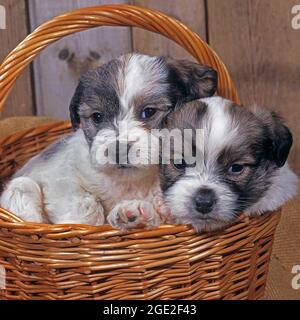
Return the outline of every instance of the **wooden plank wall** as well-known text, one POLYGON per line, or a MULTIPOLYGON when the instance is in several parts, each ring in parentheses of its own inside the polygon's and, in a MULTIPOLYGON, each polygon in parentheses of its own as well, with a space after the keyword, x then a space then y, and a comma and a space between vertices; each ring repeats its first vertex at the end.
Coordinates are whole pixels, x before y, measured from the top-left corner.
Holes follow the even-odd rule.
MULTIPOLYGON (((183 5, 183 0, 166 0, 162 1, 152 0, 132 0, 133 4, 156 9, 176 18, 184 23, 199 34, 202 38, 206 40, 205 9, 205 5, 204 0, 189 0, 187 5, 183 5)), ((141 29, 133 28, 133 50, 139 52, 151 55, 165 55, 180 59, 184 58, 193 59, 187 52, 178 45, 162 36, 141 29)))
MULTIPOLYGON (((9 52, 21 41, 22 41, 29 32, 28 27, 27 10, 25 0, 2 0, 0 5, 4 6, 6 14, 6 29, 0 31, 0 61, 2 61, 9 52)), ((23 75, 19 78, 8 99, 2 116, 30 115, 34 114, 34 104, 31 83, 31 75, 30 68, 27 68, 23 75)))
MULTIPOLYGON (((40 54, 34 62, 34 71, 37 114, 65 118, 69 117, 68 105, 75 89, 79 76, 87 70, 97 66, 123 53, 131 52, 131 31, 127 28, 112 28, 106 27, 104 28, 92 29, 64 38, 53 44, 40 54)), ((29 5, 31 28, 32 30, 42 23, 57 15, 82 7, 94 6, 109 3, 105 0, 80 0, 48 1, 30 0, 29 5)), ((122 0, 109 0, 110 3, 125 3, 128 1, 122 0)))

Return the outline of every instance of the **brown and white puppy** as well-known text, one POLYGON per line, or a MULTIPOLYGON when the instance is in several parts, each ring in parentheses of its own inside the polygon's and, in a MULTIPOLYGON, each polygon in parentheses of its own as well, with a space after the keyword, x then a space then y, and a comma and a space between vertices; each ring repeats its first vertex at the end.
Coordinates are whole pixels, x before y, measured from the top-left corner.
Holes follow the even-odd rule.
POLYGON ((190 154, 186 155, 181 147, 173 147, 172 158, 170 163, 165 162, 161 167, 161 185, 165 200, 178 222, 192 224, 198 231, 210 231, 222 228, 234 222, 243 211, 246 215, 260 214, 277 209, 286 201, 293 197, 296 193, 297 177, 290 169, 286 162, 292 142, 292 135, 279 116, 273 112, 257 108, 249 109, 240 106, 220 97, 211 97, 187 103, 180 109, 172 113, 168 118, 166 128, 170 131, 175 129, 184 132, 187 128, 193 132, 186 137, 191 137, 190 141, 185 138, 183 143, 191 145, 185 150, 191 150, 190 154))
POLYGON ((0 205, 28 221, 58 223, 81 223, 101 226, 107 219, 112 225, 126 229, 137 226, 141 221, 149 226, 157 225, 161 222, 153 204, 153 198, 160 195, 158 172, 158 165, 147 164, 148 156, 145 152, 143 161, 134 164, 129 158, 129 150, 143 149, 150 129, 159 128, 163 120, 174 108, 176 104, 197 98, 211 96, 216 90, 217 75, 214 70, 206 66, 186 61, 178 61, 160 57, 153 57, 137 54, 128 54, 114 60, 94 70, 90 71, 81 77, 70 105, 70 112, 72 124, 76 132, 51 145, 46 150, 29 161, 13 178, 7 185, 0 200, 0 205))

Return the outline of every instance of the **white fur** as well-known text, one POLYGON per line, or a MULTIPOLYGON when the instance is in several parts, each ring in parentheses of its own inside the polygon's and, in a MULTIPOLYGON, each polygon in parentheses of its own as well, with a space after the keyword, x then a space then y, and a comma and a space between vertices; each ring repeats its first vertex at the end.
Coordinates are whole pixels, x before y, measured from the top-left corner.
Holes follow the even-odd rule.
POLYGON ((283 205, 287 201, 293 198, 297 193, 297 187, 298 177, 292 171, 287 163, 283 167, 278 170, 272 179, 270 187, 262 199, 245 211, 246 214, 251 215, 261 214, 268 211, 272 211, 277 209, 283 205))
POLYGON ((26 221, 35 222, 46 222, 43 216, 43 209, 42 205, 43 199, 41 188, 39 186, 35 181, 28 177, 18 177, 9 182, 7 186, 0 199, 0 203, 2 207, 12 212, 26 221))
POLYGON ((199 99, 208 105, 208 120, 204 124, 204 140, 203 145, 205 154, 208 154, 207 159, 214 162, 218 153, 226 144, 230 145, 231 141, 233 141, 237 136, 237 124, 233 125, 232 120, 226 110, 230 104, 229 100, 217 96, 208 98, 199 99))
POLYGON ((232 136, 231 125, 231 120, 228 115, 225 111, 226 107, 230 102, 217 96, 216 97, 200 99, 200 100, 209 105, 208 112, 208 116, 209 120, 205 123, 205 127, 203 128, 205 132, 205 138, 204 145, 209 146, 208 151, 217 151, 221 147, 228 141, 229 141, 232 136))
POLYGON ((158 63, 158 58, 145 55, 131 54, 123 57, 124 60, 128 60, 124 68, 119 70, 118 80, 118 84, 119 98, 123 109, 125 114, 126 114, 132 106, 132 101, 134 97, 140 93, 147 94, 147 90, 154 90, 158 93, 166 89, 168 85, 166 80, 167 74, 165 67, 163 63, 158 63))
POLYGON ((209 188, 214 190, 219 200, 213 212, 214 216, 219 220, 224 222, 232 220, 232 212, 233 212, 236 199, 235 195, 230 192, 227 187, 215 179, 214 175, 206 172, 201 172, 196 168, 186 170, 186 174, 177 181, 174 184, 167 192, 165 196, 166 205, 172 209, 172 213, 177 220, 183 223, 191 223, 192 219, 191 219, 189 207, 191 205, 191 197, 199 188, 209 188))
POLYGON ((104 163, 113 162, 115 154, 116 144, 117 140, 125 145, 130 142, 131 146, 128 156, 128 160, 127 163, 134 165, 138 168, 145 168, 150 163, 154 164, 151 159, 151 151, 154 155, 157 151, 158 145, 156 142, 157 138, 144 129, 142 123, 134 119, 132 108, 123 117, 119 116, 115 121, 114 125, 118 132, 116 136, 116 129, 106 128, 99 131, 93 142, 91 150, 91 160, 95 168, 99 167, 101 169, 104 163), (111 151, 107 154, 104 153, 107 149, 111 151))
MULTIPOLYGON (((114 85, 120 101, 121 109, 114 119, 114 127, 108 127, 99 131, 90 148, 81 129, 65 140, 60 148, 49 157, 37 156, 28 162, 17 174, 7 186, 0 199, 0 204, 6 209, 15 213, 25 220, 40 222, 61 223, 78 223, 94 225, 102 225, 110 213, 115 217, 119 207, 113 209, 122 199, 141 204, 145 200, 145 205, 160 193, 158 167, 154 165, 146 166, 150 161, 150 156, 146 142, 148 137, 142 123, 135 120, 133 100, 140 94, 146 94, 150 91, 160 92, 168 86, 166 79, 167 74, 165 65, 157 58, 143 55, 131 54, 120 57, 120 66, 114 85), (121 170, 115 165, 105 163, 104 149, 111 143, 115 143, 117 138, 120 142, 126 139, 133 144, 133 149, 140 155, 139 164, 133 163, 134 168, 121 170), (121 127, 126 124, 125 130, 121 127)), ((83 104, 80 111, 84 117, 89 116, 90 108, 83 104)))
POLYGON ((153 199, 160 191, 157 172, 157 168, 152 168, 147 171, 133 171, 130 175, 116 171, 108 172, 103 172, 94 168, 90 160, 89 148, 82 130, 78 130, 70 139, 66 140, 63 149, 53 155, 47 160, 38 162, 36 157, 29 161, 23 169, 28 177, 16 177, 8 184, 0 199, 0 203, 3 208, 13 212, 25 220, 39 222, 64 223, 78 223, 94 225, 102 225, 105 221, 105 217, 121 199, 133 200, 138 199, 147 201, 153 199), (43 211, 46 217, 41 217, 43 211))

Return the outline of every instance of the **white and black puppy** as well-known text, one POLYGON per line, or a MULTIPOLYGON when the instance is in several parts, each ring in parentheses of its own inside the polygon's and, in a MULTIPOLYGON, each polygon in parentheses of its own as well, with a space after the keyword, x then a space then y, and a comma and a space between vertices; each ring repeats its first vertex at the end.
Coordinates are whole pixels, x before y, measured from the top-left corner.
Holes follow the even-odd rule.
POLYGON ((234 222, 242 212, 248 215, 260 214, 277 209, 296 194, 297 177, 290 169, 286 162, 292 142, 292 135, 279 116, 273 112, 257 108, 249 109, 240 106, 220 97, 211 97, 190 102, 170 115, 167 124, 169 131, 176 128, 183 132, 185 128, 192 130, 192 147, 186 148, 192 151, 192 155, 196 161, 185 161, 185 153, 182 157, 183 161, 178 160, 178 149, 173 152, 173 161, 161 165, 161 184, 166 204, 170 207, 177 222, 192 224, 198 231, 210 231, 222 228, 234 222))
POLYGON ((153 198, 160 195, 158 165, 148 165, 123 161, 128 155, 129 149, 143 149, 148 130, 159 127, 163 120, 178 103, 213 95, 216 89, 217 75, 214 70, 206 66, 186 61, 177 61, 166 58, 134 54, 128 54, 114 60, 82 76, 70 105, 70 112, 72 124, 76 132, 53 144, 28 162, 12 179, 6 186, 0 200, 1 206, 28 221, 58 223, 80 223, 100 226, 108 220, 112 225, 126 229, 140 224, 139 215, 143 216, 140 221, 148 226, 153 226, 161 223, 153 205, 153 198), (115 159, 108 159, 105 149, 115 144, 124 148, 116 148, 115 159))

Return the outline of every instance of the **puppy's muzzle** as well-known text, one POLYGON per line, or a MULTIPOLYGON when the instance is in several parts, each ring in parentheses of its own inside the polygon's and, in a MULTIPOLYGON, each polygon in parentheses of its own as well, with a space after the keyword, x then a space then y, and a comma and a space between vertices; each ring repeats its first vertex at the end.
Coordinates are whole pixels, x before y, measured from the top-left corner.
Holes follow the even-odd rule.
POLYGON ((132 166, 129 161, 128 156, 131 146, 132 148, 133 143, 129 142, 124 142, 117 140, 115 143, 110 146, 110 156, 109 156, 111 164, 115 164, 121 168, 127 168, 132 166))
POLYGON ((206 214, 210 213, 213 209, 214 205, 216 204, 217 200, 215 192, 211 189, 207 188, 202 188, 197 191, 197 192, 194 198, 194 204, 195 208, 198 212, 202 214, 206 214))

